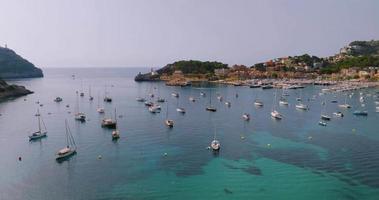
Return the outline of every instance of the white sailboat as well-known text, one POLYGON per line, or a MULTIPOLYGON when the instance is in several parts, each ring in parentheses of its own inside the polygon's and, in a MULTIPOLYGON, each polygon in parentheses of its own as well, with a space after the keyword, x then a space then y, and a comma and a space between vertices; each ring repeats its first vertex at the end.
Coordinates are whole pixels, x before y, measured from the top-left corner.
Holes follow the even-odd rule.
POLYGON ((179 99, 177 99, 177 106, 176 111, 182 114, 185 114, 186 112, 184 108, 183 107, 179 107, 179 99))
POLYGON ((86 116, 85 113, 81 112, 80 113, 79 102, 78 97, 77 95, 76 102, 76 110, 74 118, 75 116, 75 120, 77 120, 83 122, 86 120, 86 116))
POLYGON ((297 109, 304 110, 308 110, 308 106, 302 103, 298 103, 300 104, 296 104, 295 106, 297 109))
POLYGON ((212 106, 212 100, 211 102, 212 97, 211 88, 209 88, 209 104, 206 108, 206 111, 215 112, 218 110, 216 108, 212 106))
POLYGON ((89 100, 92 101, 93 101, 94 98, 91 93, 91 86, 89 86, 89 100))
POLYGON ((344 104, 337 105, 341 108, 347 109, 352 107, 348 104, 347 103, 347 95, 348 97, 347 93, 345 96, 345 100, 344 104))
POLYGON ((84 97, 83 86, 83 81, 81 78, 81 87, 80 96, 83 97, 84 97))
POLYGON ((101 127, 114 129, 115 127, 116 129, 117 123, 116 108, 114 112, 115 114, 115 119, 109 118, 104 118, 101 123, 101 127))
POLYGON ((221 146, 220 142, 216 139, 216 131, 215 129, 214 136, 214 137, 210 145, 210 147, 211 147, 213 151, 219 151, 221 146))
POLYGON ((120 137, 120 133, 117 126, 117 122, 116 107, 115 109, 115 130, 112 131, 112 140, 118 140, 120 137))
POLYGON ((166 126, 170 127, 168 128, 173 128, 174 124, 174 120, 168 118, 169 106, 168 102, 167 104, 166 111, 166 117, 165 122, 166 126))
POLYGON ((76 146, 75 141, 73 137, 67 122, 67 120, 65 120, 65 124, 66 140, 66 147, 58 151, 56 155, 56 160, 58 161, 62 160, 66 158, 68 158, 76 153, 76 146))
POLYGON ((37 109, 38 125, 38 131, 35 132, 30 135, 29 138, 30 141, 35 140, 37 140, 43 138, 47 136, 47 130, 45 125, 43 121, 39 112, 39 109, 37 109), (41 121, 44 127, 44 131, 41 126, 41 121))
POLYGON ((282 115, 275 109, 276 101, 276 96, 277 94, 275 90, 274 99, 274 100, 271 113, 270 112, 271 117, 275 119, 280 120, 282 119, 282 115))
POLYGON ((323 102, 322 105, 324 108, 324 110, 322 107, 321 112, 321 117, 319 117, 323 120, 324 120, 328 121, 331 120, 331 117, 324 112, 322 111, 325 110, 326 110, 326 103, 323 102))
POLYGON ((108 102, 108 103, 112 102, 112 99, 109 94, 107 90, 107 86, 105 84, 105 91, 104 102, 108 102))
POLYGON ((98 113, 103 114, 105 111, 103 107, 100 107, 100 96, 98 93, 98 98, 97 111, 98 113))

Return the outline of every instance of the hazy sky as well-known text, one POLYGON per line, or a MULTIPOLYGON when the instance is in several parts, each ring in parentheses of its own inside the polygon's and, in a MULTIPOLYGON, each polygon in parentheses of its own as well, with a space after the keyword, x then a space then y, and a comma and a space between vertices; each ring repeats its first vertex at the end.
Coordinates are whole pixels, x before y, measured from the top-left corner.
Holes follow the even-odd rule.
POLYGON ((344 45, 354 40, 364 40, 379 39, 379 1, 375 0, 229 0, 138 0, 131 1, 105 0, 12 0, 6 1, 0 0, 0 46, 7 45, 39 67, 102 67, 113 66, 136 67, 140 66, 159 67, 177 60, 186 59, 215 60, 231 64, 241 64, 250 65, 270 58, 307 53, 319 56, 327 56, 335 53, 344 45))

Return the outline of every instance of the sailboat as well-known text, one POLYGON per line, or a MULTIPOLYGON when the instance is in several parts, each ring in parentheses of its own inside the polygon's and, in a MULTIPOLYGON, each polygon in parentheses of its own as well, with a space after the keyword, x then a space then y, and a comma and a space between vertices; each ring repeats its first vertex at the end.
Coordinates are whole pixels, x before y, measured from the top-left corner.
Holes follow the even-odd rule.
POLYGON ((117 123, 116 112, 116 108, 115 111, 115 119, 109 118, 104 118, 102 121, 101 126, 105 128, 116 128, 117 123))
POLYGON ((91 102, 94 98, 91 94, 91 86, 89 86, 89 99, 91 102))
POLYGON ((272 117, 275 119, 280 120, 282 119, 282 115, 275 109, 276 96, 276 92, 275 92, 273 105, 272 110, 270 114, 271 114, 271 118, 272 117))
POLYGON ((308 110, 308 106, 302 103, 302 90, 300 90, 300 98, 297 99, 300 99, 298 104, 295 105, 296 108, 302 110, 308 110))
POLYGON ((256 96, 254 101, 254 105, 257 107, 263 107, 264 104, 263 103, 258 97, 258 93, 256 93, 256 96))
POLYGON ((101 114, 103 114, 105 111, 103 107, 100 107, 100 96, 98 93, 98 99, 97 112, 101 114))
POLYGON ((209 105, 210 106, 206 107, 206 111, 215 112, 217 111, 217 109, 213 107, 212 106, 211 97, 212 99, 211 88, 209 88, 209 105))
POLYGON ((65 120, 65 124, 66 138, 66 147, 58 151, 56 155, 56 160, 59 161, 69 157, 75 154, 76 152, 76 146, 75 141, 73 137, 67 122, 67 120, 65 120))
POLYGON ((341 108, 344 108, 347 109, 352 107, 348 104, 347 103, 347 95, 348 97, 347 93, 345 96, 345 100, 344 104, 337 105, 341 108))
POLYGON ((288 106, 289 104, 285 97, 283 96, 288 96, 288 94, 284 92, 284 86, 282 89, 282 94, 279 100, 279 105, 288 106))
POLYGON ((219 151, 220 149, 220 145, 221 147, 220 143, 216 138, 216 129, 214 133, 214 138, 211 143, 210 145, 213 151, 219 151))
POLYGON ((81 78, 81 87, 80 96, 83 97, 84 97, 83 86, 83 81, 81 78))
MULTIPOLYGON (((323 120, 324 120, 328 121, 331 120, 331 117, 328 115, 324 113, 323 115, 323 109, 321 109, 321 117, 319 117, 323 120)), ((321 104, 325 107, 326 107, 326 103, 324 102, 321 104)))
POLYGON ((41 116, 39 112, 39 109, 37 109, 38 125, 38 131, 35 132, 30 135, 29 138, 30 141, 39 139, 43 138, 47 136, 47 130, 45 125, 42 119, 41 118, 41 116), (44 126, 44 130, 42 130, 41 125, 41 120, 43 125, 44 126))
POLYGON ((85 113, 81 112, 80 113, 79 104, 78 96, 77 95, 76 102, 76 107, 75 120, 77 120, 83 122, 86 120, 86 116, 85 113))
POLYGON ((158 90, 157 88, 158 92, 157 102, 162 103, 166 102, 165 101, 165 99, 164 98, 160 96, 160 88, 158 83, 158 90))
POLYGON ((184 108, 183 107, 179 107, 179 94, 175 92, 173 92, 172 95, 177 98, 176 100, 177 104, 176 102, 177 106, 176 111, 182 114, 185 114, 186 112, 184 108))
POLYGON ((115 130, 112 131, 112 140, 118 140, 120 137, 120 133, 117 127, 117 121, 116 108, 115 110, 115 130))
POLYGON ((174 121, 168 118, 169 105, 167 102, 166 113, 166 117, 165 122, 166 126, 170 127, 168 128, 173 128, 174 124, 174 121))
POLYGON ((105 84, 105 92, 104 101, 106 102, 110 102, 108 103, 112 102, 112 99, 109 95, 107 91, 107 87, 105 84))

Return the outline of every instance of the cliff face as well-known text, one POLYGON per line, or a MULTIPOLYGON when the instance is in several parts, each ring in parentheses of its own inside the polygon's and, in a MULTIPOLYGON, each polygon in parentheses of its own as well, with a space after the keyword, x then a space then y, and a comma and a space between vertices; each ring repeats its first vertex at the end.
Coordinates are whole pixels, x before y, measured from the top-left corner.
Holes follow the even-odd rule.
POLYGON ((18 97, 33 93, 32 91, 28 90, 23 86, 13 85, 8 85, 5 81, 1 80, 0 81, 0 100, 15 97, 13 98, 18 97))
POLYGON ((17 54, 12 50, 7 48, 0 47, 0 78, 7 78, 5 79, 14 78, 28 78, 43 77, 43 75, 42 70, 36 67, 31 63, 17 54))

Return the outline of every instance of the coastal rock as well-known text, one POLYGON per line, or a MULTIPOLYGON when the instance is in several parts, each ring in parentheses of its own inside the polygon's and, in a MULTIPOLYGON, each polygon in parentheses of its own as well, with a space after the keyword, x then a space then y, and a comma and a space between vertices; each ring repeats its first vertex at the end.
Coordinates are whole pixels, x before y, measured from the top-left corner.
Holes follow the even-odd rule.
POLYGON ((43 77, 43 75, 42 70, 36 67, 31 63, 17 54, 12 50, 8 48, 0 47, 0 78, 6 79, 17 78, 30 78, 43 77))
POLYGON ((137 82, 148 81, 160 81, 160 76, 159 74, 155 74, 149 73, 143 74, 140 72, 135 78, 134 80, 137 82))
POLYGON ((32 91, 28 90, 23 86, 13 85, 8 85, 5 81, 1 80, 0 81, 0 100, 3 100, 9 98, 14 98, 30 94, 34 93, 32 91))

